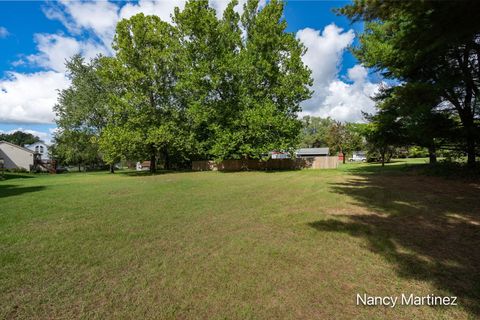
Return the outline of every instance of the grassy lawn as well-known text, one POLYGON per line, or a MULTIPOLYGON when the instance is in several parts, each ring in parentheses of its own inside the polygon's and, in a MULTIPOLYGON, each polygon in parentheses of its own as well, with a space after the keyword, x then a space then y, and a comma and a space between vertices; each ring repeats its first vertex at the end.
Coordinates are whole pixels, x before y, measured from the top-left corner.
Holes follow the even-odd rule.
MULTIPOLYGON (((407 161, 397 161, 384 167, 368 164, 348 164, 336 170, 311 170, 280 172, 198 173, 170 173, 151 175, 92 173, 53 175, 9 175, 5 181, 0 181, 0 318, 109 318, 140 319, 144 318, 259 319, 477 319, 480 315, 480 184, 419 175, 410 169, 407 161), (394 308, 356 306, 356 293, 376 295, 458 295, 459 307, 402 306, 394 308)), ((408 163, 425 163, 424 158, 408 163)))

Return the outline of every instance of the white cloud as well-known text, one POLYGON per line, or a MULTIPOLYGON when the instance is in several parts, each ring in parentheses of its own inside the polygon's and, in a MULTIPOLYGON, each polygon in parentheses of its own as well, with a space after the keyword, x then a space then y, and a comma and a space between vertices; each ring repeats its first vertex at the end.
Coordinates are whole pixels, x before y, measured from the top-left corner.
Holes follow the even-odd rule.
POLYGON ((2 38, 6 38, 9 34, 8 30, 4 27, 0 26, 0 39, 2 38))
POLYGON ((311 69, 314 82, 312 88, 314 92, 312 98, 302 103, 303 112, 299 115, 312 115, 325 117, 329 116, 340 121, 362 121, 362 111, 372 111, 374 103, 370 98, 376 91, 379 85, 371 83, 368 79, 368 72, 362 65, 356 65, 347 71, 348 83, 339 79, 339 71, 342 61, 342 57, 345 51, 353 42, 355 36, 353 30, 345 31, 332 23, 326 26, 322 32, 309 28, 299 30, 295 36, 307 47, 307 52, 303 58, 304 63, 311 69))
POLYGON ((318 110, 318 114, 324 117, 328 116, 341 121, 359 122, 363 119, 362 111, 369 113, 375 112, 374 101, 370 98, 378 92, 379 84, 375 84, 368 81, 366 68, 357 65, 348 70, 348 78, 354 82, 349 84, 340 80, 336 80, 330 83, 328 89, 328 94, 326 95, 323 107, 318 110))
POLYGON ((186 1, 182 0, 159 1, 149 0, 140 0, 137 4, 128 3, 121 8, 119 18, 121 19, 125 18, 129 18, 134 15, 138 13, 143 13, 146 15, 155 15, 159 16, 162 20, 167 22, 171 22, 171 16, 173 13, 175 7, 180 7, 178 8, 183 9, 186 1))
POLYGON ((69 37, 57 34, 35 34, 34 38, 37 45, 38 53, 27 57, 29 62, 46 69, 61 72, 66 71, 65 62, 75 54, 80 54, 89 60, 99 54, 107 55, 108 53, 105 48, 100 44, 91 40, 84 41, 80 41, 72 37, 69 37))
POLYGON ((81 2, 79 1, 61 1, 58 3, 53 3, 49 6, 45 7, 43 10, 47 18, 58 20, 63 23, 70 33, 78 35, 85 31, 89 32, 100 40, 98 46, 102 46, 109 51, 114 34, 116 24, 118 21, 119 7, 114 3, 107 1, 81 2))
MULTIPOLYGON (((224 10, 225 10, 230 2, 230 0, 210 0, 209 2, 210 6, 216 10, 216 13, 218 18, 222 18, 224 10)), ((244 10, 244 6, 247 2, 247 0, 238 0, 238 3, 234 10, 240 14, 241 15, 242 14, 244 10)), ((260 0, 258 6, 258 8, 263 8, 266 4, 266 0, 260 0)))
POLYGON ((0 122, 9 123, 54 123, 54 115, 52 109, 57 100, 58 90, 68 87, 69 81, 63 73, 51 71, 46 71, 29 74, 14 73, 8 73, 9 77, 0 81, 0 122))

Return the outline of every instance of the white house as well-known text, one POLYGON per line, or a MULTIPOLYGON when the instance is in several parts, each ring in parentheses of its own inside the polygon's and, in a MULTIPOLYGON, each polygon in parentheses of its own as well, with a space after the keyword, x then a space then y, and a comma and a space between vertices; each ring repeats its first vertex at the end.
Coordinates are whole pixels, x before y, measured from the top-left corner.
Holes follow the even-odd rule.
POLYGON ((34 153, 32 150, 4 141, 0 141, 0 159, 3 159, 5 169, 24 169, 30 171, 34 164, 34 153))
POLYGON ((37 142, 29 145, 27 145, 24 147, 38 154, 39 154, 39 159, 42 160, 50 160, 49 151, 49 146, 42 142, 37 142))

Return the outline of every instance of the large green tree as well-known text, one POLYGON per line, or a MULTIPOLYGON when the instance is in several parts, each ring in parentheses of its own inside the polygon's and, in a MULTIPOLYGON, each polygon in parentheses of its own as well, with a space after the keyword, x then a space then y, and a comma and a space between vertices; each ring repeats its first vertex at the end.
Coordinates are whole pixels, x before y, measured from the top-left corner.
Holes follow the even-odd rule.
MULTIPOLYGON (((97 164, 102 161, 98 143, 98 138, 107 123, 108 118, 107 97, 107 89, 99 76, 98 71, 101 58, 96 58, 87 63, 80 55, 74 55, 66 64, 67 70, 67 74, 71 81, 70 87, 60 91, 57 104, 53 107, 56 114, 56 122, 59 129, 54 138, 55 145, 53 149, 54 155, 57 159, 72 165, 93 164, 97 164)), ((110 170, 113 172, 113 165, 110 170)))
POLYGON ((479 103, 478 99, 480 92, 480 21, 476 15, 471 13, 480 11, 480 1, 421 1, 355 0, 353 4, 345 6, 340 12, 355 20, 365 20, 365 30, 360 37, 360 44, 354 51, 357 57, 367 66, 382 71, 385 76, 408 82, 419 82, 434 85, 442 99, 452 105, 453 112, 461 121, 465 150, 468 156, 468 166, 475 167, 476 144, 479 138, 479 103))
MULTIPOLYGON (((310 70, 301 62, 305 49, 292 33, 286 33, 286 23, 283 17, 283 4, 275 0, 268 3, 263 9, 259 9, 258 0, 247 1, 241 16, 235 11, 236 0, 229 4, 220 19, 207 1, 187 1, 184 10, 175 9, 173 25, 163 21, 158 17, 139 14, 118 23, 113 44, 115 56, 98 58, 93 81, 106 94, 98 96, 87 86, 84 94, 72 94, 73 98, 69 98, 70 90, 62 94, 71 100, 74 112, 81 105, 87 104, 92 108, 100 107, 102 124, 94 126, 89 114, 96 115, 94 111, 78 113, 81 125, 75 127, 76 114, 62 103, 58 109, 63 128, 87 128, 95 134, 91 141, 99 142, 102 158, 111 165, 120 158, 143 160, 150 157, 151 172, 155 171, 157 161, 161 159, 167 169, 172 161, 185 163, 195 159, 218 159, 261 158, 273 150, 292 151, 296 145, 301 124, 297 117, 301 102, 310 96, 310 70)), ((75 91, 78 85, 74 84, 71 89, 75 91)))
POLYGON ((113 45, 116 55, 111 58, 105 58, 100 72, 103 78, 113 89, 109 93, 109 105, 111 113, 108 123, 100 138, 100 146, 106 157, 107 161, 111 162, 119 156, 141 159, 148 156, 150 160, 150 171, 154 173, 159 153, 161 154, 167 168, 169 163, 169 155, 182 137, 182 115, 176 99, 175 88, 180 60, 178 34, 176 29, 156 16, 146 16, 142 14, 138 14, 128 19, 124 19, 118 23, 113 45))
POLYGON ((246 4, 241 18, 235 11, 236 1, 232 1, 225 11, 222 19, 218 20, 213 9, 208 6, 208 1, 189 1, 183 11, 176 10, 175 19, 182 36, 186 67, 179 84, 183 100, 187 105, 189 120, 192 126, 200 155, 217 159, 259 158, 274 150, 293 150, 297 142, 298 133, 301 125, 295 114, 300 110, 299 103, 311 96, 308 87, 311 82, 310 72, 300 59, 306 50, 294 36, 286 31, 286 23, 282 18, 283 4, 277 1, 271 1, 260 11, 257 1, 250 0, 246 4))

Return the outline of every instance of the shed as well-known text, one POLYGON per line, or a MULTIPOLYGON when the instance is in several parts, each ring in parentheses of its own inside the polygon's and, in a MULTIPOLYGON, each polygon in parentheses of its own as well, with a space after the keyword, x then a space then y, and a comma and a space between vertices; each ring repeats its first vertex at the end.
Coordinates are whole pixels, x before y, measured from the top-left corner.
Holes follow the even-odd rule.
POLYGON ((302 148, 297 150, 296 153, 297 158, 308 158, 315 157, 328 156, 329 154, 329 150, 328 146, 323 148, 302 148))

